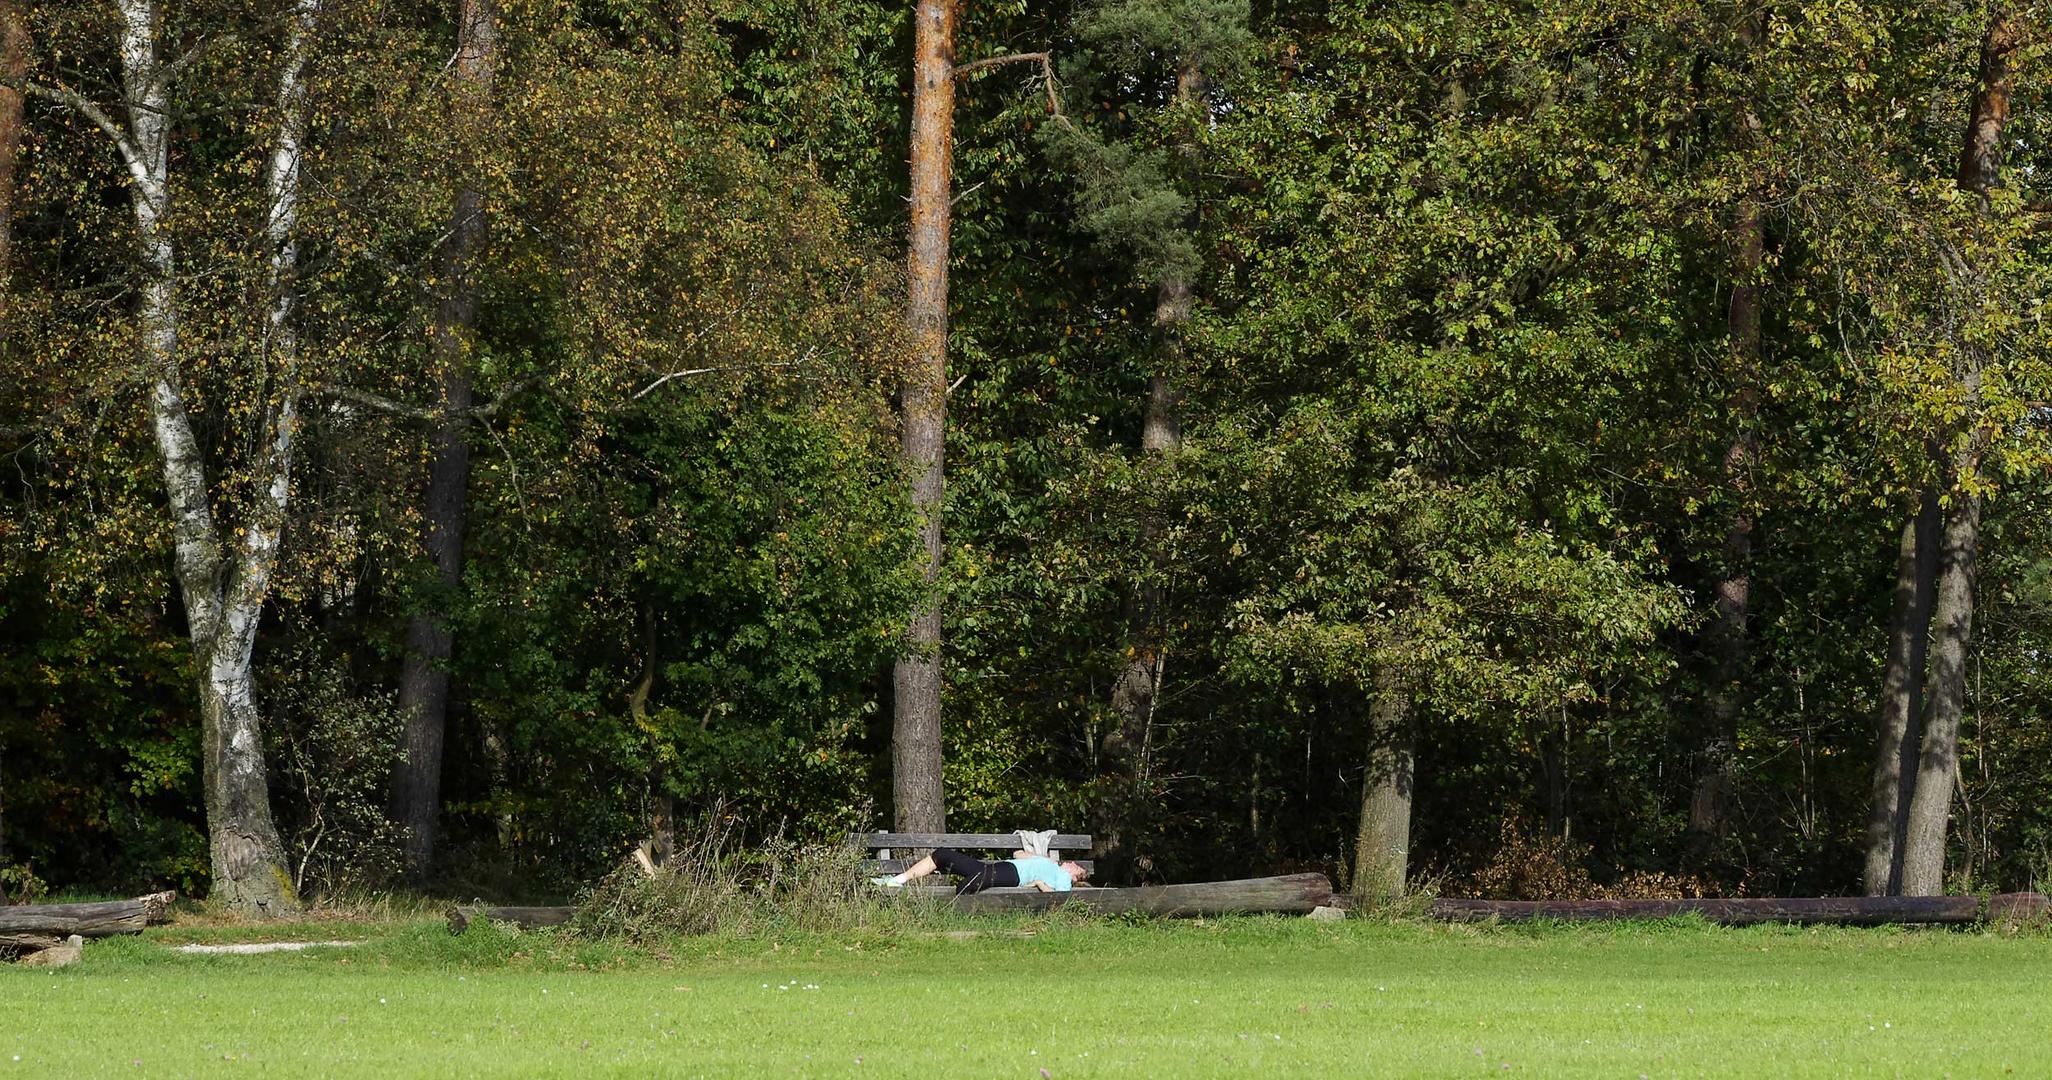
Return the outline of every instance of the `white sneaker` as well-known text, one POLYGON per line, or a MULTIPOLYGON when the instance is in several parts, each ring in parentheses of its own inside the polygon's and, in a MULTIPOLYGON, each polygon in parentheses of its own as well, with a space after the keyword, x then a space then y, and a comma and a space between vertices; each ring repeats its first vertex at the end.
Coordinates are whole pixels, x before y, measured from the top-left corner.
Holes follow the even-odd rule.
POLYGON ((886 875, 869 878, 871 884, 880 888, 894 888, 901 887, 899 883, 891 876, 886 875))

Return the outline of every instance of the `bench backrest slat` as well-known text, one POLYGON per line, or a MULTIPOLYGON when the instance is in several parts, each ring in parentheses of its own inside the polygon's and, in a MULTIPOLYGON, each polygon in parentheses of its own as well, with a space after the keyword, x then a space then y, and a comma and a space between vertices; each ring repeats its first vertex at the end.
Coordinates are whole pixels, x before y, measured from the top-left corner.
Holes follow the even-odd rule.
MULTIPOLYGON (((850 834, 850 842, 871 849, 917 848, 934 848, 939 847, 1013 850, 1019 847, 1020 838, 1014 833, 981 834, 903 833, 879 832, 850 834)), ((1057 834, 1049 844, 1050 850, 1087 851, 1094 845, 1090 834, 1057 834)))

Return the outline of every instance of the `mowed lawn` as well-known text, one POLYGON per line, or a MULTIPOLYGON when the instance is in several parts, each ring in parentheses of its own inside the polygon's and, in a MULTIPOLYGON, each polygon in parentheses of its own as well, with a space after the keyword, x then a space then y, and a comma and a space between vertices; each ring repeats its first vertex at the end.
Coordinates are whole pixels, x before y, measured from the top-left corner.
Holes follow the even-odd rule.
POLYGON ((482 929, 455 939, 432 923, 153 932, 150 937, 89 944, 84 963, 62 971, 0 970, 0 1078, 11 1076, 946 1076, 950 1077, 1539 1075, 1636 1077, 1761 1075, 2052 1076, 2052 937, 1951 931, 1721 929, 1703 926, 1514 929, 1255 918, 1146 925, 1063 923, 866 937, 681 942, 670 949, 639 953, 482 929), (291 936, 368 938, 354 949, 251 956, 189 956, 169 951, 175 941, 291 936))

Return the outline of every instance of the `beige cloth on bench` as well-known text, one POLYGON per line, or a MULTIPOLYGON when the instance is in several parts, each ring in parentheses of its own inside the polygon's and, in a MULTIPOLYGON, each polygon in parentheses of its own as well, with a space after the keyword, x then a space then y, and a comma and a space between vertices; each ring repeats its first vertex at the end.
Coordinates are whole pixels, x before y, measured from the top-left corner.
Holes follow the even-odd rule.
POLYGON ((1031 830, 1019 830, 1015 833, 1021 839, 1020 849, 1039 857, 1048 857, 1051 842, 1057 834, 1056 830, 1035 831, 1031 830))

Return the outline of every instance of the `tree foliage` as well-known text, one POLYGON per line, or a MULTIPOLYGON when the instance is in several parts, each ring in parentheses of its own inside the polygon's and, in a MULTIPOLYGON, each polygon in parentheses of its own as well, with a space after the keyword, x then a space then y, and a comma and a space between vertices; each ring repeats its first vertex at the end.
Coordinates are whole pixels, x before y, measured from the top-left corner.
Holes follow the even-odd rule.
MULTIPOLYGON (((1506 835, 1582 862, 1566 879, 1801 894, 1857 889, 1900 531, 1923 497, 1982 509, 1948 865, 1951 887, 2028 887, 2052 871, 2046 656, 2052 629, 2052 336, 2042 306, 2052 287, 2052 47, 2043 4, 1326 3, 1107 0, 964 7, 954 62, 1047 52, 966 74, 955 117, 942 654, 948 819, 954 828, 1103 828, 1109 785, 1139 785, 1129 876, 1165 880, 1306 868, 1350 873, 1379 699, 1400 686, 1417 731, 1411 870, 1499 882, 1506 835), (1710 640, 1733 520, 1752 528, 1729 823, 1705 860, 1684 851, 1703 717, 1728 674, 1710 640), (1992 19, 2020 19, 1998 186, 1962 186, 1959 156, 1992 19), (1115 688, 1141 649, 1157 664, 1138 757, 1121 758, 1115 688), (1734 362, 1731 302, 1745 288, 1761 305, 1757 360, 1734 362), (1175 452, 1145 448, 1157 380, 1174 385, 1175 452), (1758 208, 1759 265, 1735 272, 1731 226, 1737 206, 1758 208), (1187 319, 1163 329, 1163 283, 1186 289, 1187 319)), ((816 839, 889 819, 890 666, 922 583, 891 402, 908 354, 902 326, 910 6, 795 0, 522 0, 502 4, 505 62, 490 110, 449 108, 453 3, 330 0, 310 42, 294 327, 304 396, 281 547, 255 648, 273 791, 291 865, 322 892, 386 884, 398 838, 379 814, 408 615, 443 610, 454 635, 440 887, 503 896, 568 891, 605 873, 665 807, 724 807, 746 835, 816 839), (451 590, 418 553, 435 388, 436 254, 466 183, 493 223, 475 258, 473 465, 462 583, 451 590)), ((0 327, 0 873, 22 865, 63 888, 209 885, 200 704, 137 338, 147 277, 123 163, 78 101, 123 103, 112 3, 27 6, 24 115, 0 327)), ((278 13, 228 0, 164 0, 163 52, 179 64, 173 132, 181 369, 220 521, 258 520, 264 423, 285 392, 266 337, 276 299, 262 178, 277 121, 278 13)))

